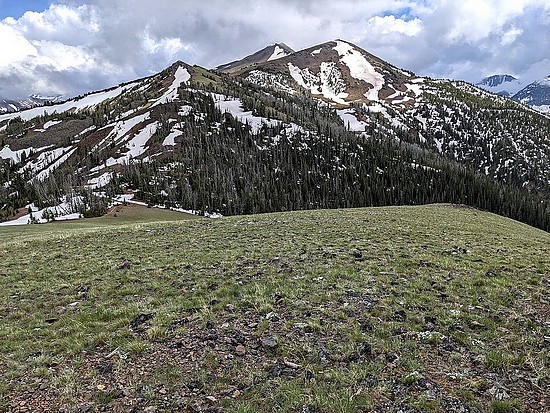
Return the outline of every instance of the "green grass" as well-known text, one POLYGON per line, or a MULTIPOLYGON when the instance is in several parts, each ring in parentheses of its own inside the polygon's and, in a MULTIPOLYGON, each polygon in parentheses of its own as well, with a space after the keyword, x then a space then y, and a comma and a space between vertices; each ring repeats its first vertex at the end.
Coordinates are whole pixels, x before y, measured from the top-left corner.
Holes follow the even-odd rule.
POLYGON ((406 406, 417 411, 444 412, 452 402, 485 412, 504 411, 506 402, 514 409, 547 403, 542 389, 549 379, 548 352, 540 343, 550 332, 544 320, 549 305, 550 235, 522 224, 480 211, 444 206, 422 206, 298 212, 170 222, 143 222, 174 217, 148 215, 152 210, 138 211, 124 220, 112 218, 0 230, 0 410, 12 411, 14 399, 37 403, 49 394, 52 409, 89 403, 92 410, 113 409, 116 403, 138 403, 139 407, 156 406, 163 412, 215 407, 237 412, 292 411, 353 412, 406 406), (504 385, 510 400, 494 403, 491 388, 504 385), (258 340, 265 336, 275 337, 278 346, 264 349, 258 340), (242 341, 247 349, 244 356, 235 355, 235 346, 242 341), (138 315, 151 315, 144 322, 135 324, 138 315), (131 262, 130 269, 118 269, 125 259, 131 262))

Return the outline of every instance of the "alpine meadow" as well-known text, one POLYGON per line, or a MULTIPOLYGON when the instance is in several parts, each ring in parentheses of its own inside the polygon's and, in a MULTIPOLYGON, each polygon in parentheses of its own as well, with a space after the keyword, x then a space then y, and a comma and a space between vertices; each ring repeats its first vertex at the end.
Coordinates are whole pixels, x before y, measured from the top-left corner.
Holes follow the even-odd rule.
POLYGON ((397 67, 345 40, 338 39, 295 51, 282 42, 211 70, 178 60, 160 73, 66 100, 34 98, 20 106, 7 102, 0 116, 0 412, 301 412, 305 413, 398 412, 506 413, 550 411, 550 119, 544 98, 546 82, 524 85, 510 75, 489 77, 476 86, 466 82, 425 77, 397 67))

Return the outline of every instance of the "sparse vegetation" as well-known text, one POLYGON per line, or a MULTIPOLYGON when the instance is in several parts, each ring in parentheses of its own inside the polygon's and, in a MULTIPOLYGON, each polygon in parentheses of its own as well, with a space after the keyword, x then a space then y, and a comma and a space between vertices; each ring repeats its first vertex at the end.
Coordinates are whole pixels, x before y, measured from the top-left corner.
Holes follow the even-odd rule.
POLYGON ((490 412, 543 411, 549 402, 546 391, 550 376, 545 340, 550 334, 545 316, 549 303, 550 235, 514 221, 472 209, 446 205, 308 211, 165 223, 126 222, 113 227, 103 220, 51 224, 42 232, 27 228, 0 228, 0 319, 0 405, 2 411, 60 411, 66 409, 125 411, 155 407, 162 412, 204 410, 235 412, 269 411, 350 412, 365 411, 490 412))

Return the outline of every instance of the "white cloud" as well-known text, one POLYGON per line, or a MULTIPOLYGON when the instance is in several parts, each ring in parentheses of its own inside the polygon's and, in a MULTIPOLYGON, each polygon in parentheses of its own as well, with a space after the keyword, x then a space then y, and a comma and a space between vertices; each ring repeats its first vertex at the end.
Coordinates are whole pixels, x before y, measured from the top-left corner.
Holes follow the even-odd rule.
POLYGON ((64 93, 70 95, 107 87, 163 69, 178 59, 210 68, 241 57, 274 42, 284 42, 296 49, 307 47, 336 38, 348 39, 376 55, 399 66, 426 75, 463 78, 472 81, 499 70, 530 75, 532 67, 545 67, 550 41, 547 35, 550 29, 550 3, 546 0, 377 0, 315 0, 236 0, 229 3, 225 0, 59 0, 42 13, 27 12, 21 18, 0 20, 0 40, 2 47, 0 58, 0 95, 7 97, 22 96, 32 93, 64 93))
POLYGON ((368 20, 369 31, 379 35, 386 35, 396 33, 408 36, 416 36, 421 30, 421 20, 417 18, 407 21, 392 15, 382 17, 378 16, 373 17, 368 20))
POLYGON ((0 68, 5 68, 11 64, 19 62, 30 56, 36 56, 37 52, 36 48, 20 33, 8 23, 0 23, 0 38, 3 45, 0 55, 0 68))
POLYGON ((512 44, 523 32, 523 30, 519 28, 515 27, 510 28, 510 29, 503 33, 501 40, 501 45, 504 46, 508 46, 512 44))

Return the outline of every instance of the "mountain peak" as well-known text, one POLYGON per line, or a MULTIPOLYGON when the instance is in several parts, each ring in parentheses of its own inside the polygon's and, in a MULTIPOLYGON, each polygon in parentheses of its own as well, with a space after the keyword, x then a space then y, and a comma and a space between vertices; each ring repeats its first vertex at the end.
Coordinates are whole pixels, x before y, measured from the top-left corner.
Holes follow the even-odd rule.
POLYGON ((242 59, 218 66, 214 70, 224 73, 234 73, 264 62, 276 60, 294 53, 293 49, 283 43, 275 43, 264 48, 252 54, 247 56, 242 59))
POLYGON ((518 80, 518 78, 508 74, 499 74, 495 75, 492 75, 485 78, 480 82, 475 85, 477 85, 481 86, 496 87, 501 85, 505 83, 509 83, 518 80))
POLYGON ((410 84, 414 78, 412 74, 397 68, 346 40, 336 39, 304 49, 272 61, 266 61, 235 70, 231 74, 261 85, 279 87, 292 93, 307 91, 325 102, 342 106, 348 106, 353 103, 373 103, 387 100, 406 105, 413 105, 419 92, 419 87, 410 84))

